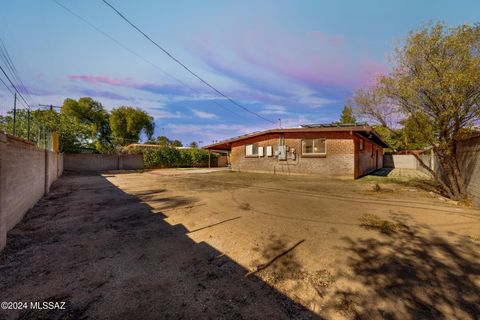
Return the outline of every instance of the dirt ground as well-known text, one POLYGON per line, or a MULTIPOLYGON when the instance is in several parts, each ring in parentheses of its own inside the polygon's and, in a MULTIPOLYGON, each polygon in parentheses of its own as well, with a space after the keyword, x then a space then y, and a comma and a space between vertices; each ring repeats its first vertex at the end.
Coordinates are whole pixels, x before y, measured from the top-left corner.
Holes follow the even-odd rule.
POLYGON ((0 318, 111 319, 205 319, 480 319, 480 211, 455 204, 404 180, 396 181, 390 177, 368 177, 356 181, 324 179, 317 176, 281 176, 223 171, 155 170, 146 172, 81 175, 67 174, 54 184, 52 192, 41 200, 9 234, 7 247, 0 255, 0 301, 67 301, 67 310, 0 310, 0 318))

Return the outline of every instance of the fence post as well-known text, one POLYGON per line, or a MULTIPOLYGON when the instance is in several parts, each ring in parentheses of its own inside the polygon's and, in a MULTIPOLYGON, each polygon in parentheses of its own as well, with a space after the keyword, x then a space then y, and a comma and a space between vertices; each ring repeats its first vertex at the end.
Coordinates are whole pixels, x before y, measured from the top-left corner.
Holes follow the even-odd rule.
MULTIPOLYGON (((4 188, 7 188, 5 179, 0 179, 0 252, 5 247, 6 243, 6 239, 7 229, 6 225, 5 211, 3 207, 5 201, 3 200, 4 188)), ((3 165, 2 155, 4 155, 7 141, 7 136, 0 130, 0 177, 4 176, 3 175, 3 170, 4 163, 3 165)))
POLYGON ((28 109, 27 112, 27 140, 30 141, 30 109, 28 109))
POLYGON ((17 99, 16 97, 16 93, 15 91, 14 97, 14 101, 13 118, 13 135, 16 136, 16 103, 17 99))

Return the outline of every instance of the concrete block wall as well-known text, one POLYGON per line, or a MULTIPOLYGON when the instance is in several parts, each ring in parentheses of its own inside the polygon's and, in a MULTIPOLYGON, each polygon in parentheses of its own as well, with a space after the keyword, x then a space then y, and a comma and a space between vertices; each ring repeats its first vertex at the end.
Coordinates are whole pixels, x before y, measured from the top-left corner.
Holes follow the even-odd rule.
POLYGON ((16 225, 22 219, 25 214, 44 194, 48 192, 51 185, 57 178, 57 166, 54 153, 43 149, 39 149, 33 144, 22 139, 0 133, 0 251, 5 246, 6 240, 6 233, 16 225))
POLYGON ((119 165, 118 169, 121 170, 134 170, 143 169, 144 167, 144 162, 143 155, 139 154, 135 154, 129 155, 130 154, 126 154, 124 155, 118 155, 119 159, 119 165))
POLYGON ((93 172, 113 170, 136 170, 143 169, 144 167, 143 155, 139 154, 130 155, 126 154, 64 154, 64 169, 70 171, 84 171, 93 172))
POLYGON ((265 155, 262 157, 247 157, 245 154, 245 147, 247 144, 258 143, 258 145, 263 147, 272 146, 275 152, 279 144, 280 134, 270 134, 254 137, 233 143, 231 153, 231 157, 232 169, 242 171, 252 171, 282 174, 320 174, 326 176, 342 176, 354 178, 354 143, 351 135, 347 132, 323 132, 321 133, 286 133, 282 135, 287 146, 296 150, 296 159, 292 160, 292 151, 288 152, 288 156, 286 161, 279 161, 275 156, 269 157, 265 155), (302 139, 309 139, 312 138, 326 138, 326 156, 314 156, 302 155, 302 139))
POLYGON ((461 172, 466 184, 468 192, 472 199, 473 203, 476 207, 480 207, 480 136, 461 142, 457 150, 457 156, 461 172))
POLYGON ((384 156, 385 162, 385 167, 392 168, 417 169, 418 169, 419 165, 417 159, 412 155, 386 155, 384 156))

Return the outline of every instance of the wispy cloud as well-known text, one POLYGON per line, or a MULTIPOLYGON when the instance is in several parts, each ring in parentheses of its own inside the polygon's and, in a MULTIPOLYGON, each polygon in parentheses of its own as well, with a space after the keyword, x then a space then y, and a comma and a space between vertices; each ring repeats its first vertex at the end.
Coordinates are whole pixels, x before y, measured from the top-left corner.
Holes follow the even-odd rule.
POLYGON ((93 98, 106 98, 116 100, 125 100, 125 101, 129 100, 129 101, 133 100, 133 97, 126 96, 115 93, 108 91, 100 91, 86 88, 81 90, 82 93, 93 98))
POLYGON ((285 106, 277 105, 265 105, 264 109, 261 111, 259 112, 266 115, 280 115, 287 114, 286 108, 285 106))
POLYGON ((156 119, 179 119, 186 118, 188 117, 184 114, 180 112, 172 112, 164 110, 152 108, 148 108, 148 113, 156 119))
POLYGON ((237 82, 237 88, 233 85, 230 92, 237 98, 257 101, 261 103, 288 105, 288 109, 299 106, 308 107, 321 107, 334 103, 340 103, 356 89, 386 70, 386 66, 381 62, 374 61, 367 55, 352 50, 352 45, 343 36, 319 31, 305 32, 288 31, 288 32, 257 25, 255 30, 238 28, 224 31, 219 36, 205 34, 192 50, 206 65, 214 73, 237 82))
POLYGON ((173 95, 183 95, 191 93, 189 89, 185 86, 167 83, 165 84, 138 82, 131 78, 117 79, 110 78, 105 76, 89 75, 76 75, 75 74, 66 76, 70 79, 76 80, 91 84, 103 84, 111 86, 121 87, 135 89, 145 91, 156 94, 173 95))
POLYGON ((203 119, 215 119, 219 117, 216 114, 210 113, 195 109, 192 109, 192 111, 196 117, 203 119))
POLYGON ((206 140, 203 143, 208 144, 212 142, 212 140, 221 140, 231 138, 231 137, 246 134, 259 129, 251 126, 235 124, 230 125, 224 124, 169 124, 164 127, 167 129, 173 134, 181 135, 187 133, 192 136, 195 136, 206 140))

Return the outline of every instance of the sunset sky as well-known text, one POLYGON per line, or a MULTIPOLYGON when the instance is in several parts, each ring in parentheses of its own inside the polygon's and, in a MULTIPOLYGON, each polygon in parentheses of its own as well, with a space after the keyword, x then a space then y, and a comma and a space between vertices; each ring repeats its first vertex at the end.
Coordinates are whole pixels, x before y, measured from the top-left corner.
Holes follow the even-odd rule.
MULTIPOLYGON (((273 124, 247 112, 218 95, 184 70, 129 26, 100 0, 75 1, 57 0, 121 43, 116 43, 49 0, 14 1, 0 0, 0 35, 31 94, 31 104, 48 104, 61 105, 64 99, 90 96, 102 102, 107 109, 125 105, 146 109, 156 120, 155 135, 164 135, 185 142, 200 141, 204 144, 249 132, 276 127, 280 117, 285 128, 307 123, 324 123, 337 120, 345 102, 356 89, 368 85, 376 75, 388 70, 390 56, 395 46, 413 30, 429 22, 443 21, 450 25, 480 21, 480 1, 379 1, 129 1, 111 0, 112 4, 156 41, 203 78, 245 107, 274 122, 273 124)), ((0 86, 0 107, 12 105, 11 93, 0 86)))

